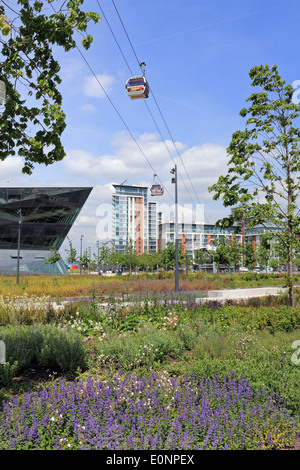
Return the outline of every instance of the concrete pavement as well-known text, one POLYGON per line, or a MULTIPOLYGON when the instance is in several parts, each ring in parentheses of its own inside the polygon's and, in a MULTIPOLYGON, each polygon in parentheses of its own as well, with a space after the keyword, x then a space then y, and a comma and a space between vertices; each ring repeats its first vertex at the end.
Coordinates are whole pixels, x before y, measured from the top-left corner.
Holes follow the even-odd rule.
POLYGON ((266 287, 246 288, 230 289, 218 290, 214 290, 208 291, 207 296, 203 298, 197 298, 195 302, 201 303, 204 301, 219 301, 231 299, 231 300, 246 299, 257 297, 261 297, 271 295, 280 295, 286 293, 287 289, 280 286, 273 287, 266 287))

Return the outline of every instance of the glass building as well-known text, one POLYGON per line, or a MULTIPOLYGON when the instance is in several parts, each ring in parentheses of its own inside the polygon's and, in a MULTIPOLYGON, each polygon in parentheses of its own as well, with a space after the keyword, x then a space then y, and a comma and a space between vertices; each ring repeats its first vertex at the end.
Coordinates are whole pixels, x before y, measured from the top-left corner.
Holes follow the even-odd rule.
POLYGON ((147 187, 135 185, 131 186, 127 185, 119 185, 113 184, 114 192, 112 196, 113 215, 112 216, 112 234, 113 244, 116 252, 126 253, 126 249, 131 243, 137 254, 141 255, 145 252, 153 252, 157 251, 157 202, 147 201, 147 187))
POLYGON ((47 187, 35 187, 11 188, 0 188, 0 273, 13 274, 17 273, 18 246, 20 250, 19 268, 20 273, 35 274, 44 274, 48 273, 61 274, 66 274, 68 271, 63 261, 56 262, 54 266, 44 263, 51 254, 51 249, 59 250, 64 240, 91 192, 92 188, 79 188, 67 187, 63 188, 47 187))

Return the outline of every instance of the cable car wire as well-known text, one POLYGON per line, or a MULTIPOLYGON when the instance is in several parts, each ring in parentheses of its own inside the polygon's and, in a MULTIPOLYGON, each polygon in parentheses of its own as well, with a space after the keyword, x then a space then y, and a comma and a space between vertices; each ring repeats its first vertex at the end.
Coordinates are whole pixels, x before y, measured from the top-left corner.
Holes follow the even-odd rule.
MULTIPOLYGON (((96 0, 102 15, 105 19, 110 30, 116 43, 121 54, 132 76, 133 73, 118 41, 102 8, 98 0, 96 0)), ((158 126, 150 109, 145 100, 144 102, 160 136, 172 160, 174 161, 173 157, 158 126)), ((140 62, 134 50, 136 59, 144 75, 145 71, 145 64, 140 62)), ((185 183, 183 179, 183 183, 194 205, 195 204, 185 183)), ((165 187, 162 182, 156 173, 154 173, 157 177, 161 184, 161 188, 165 187)), ((166 191, 174 203, 174 200, 166 188, 166 191)), ((179 205, 179 209, 183 216, 185 216, 182 209, 179 205)), ((128 38, 131 45, 131 42, 129 36, 128 38)), ((121 17, 120 20, 122 22, 121 17)), ((151 187, 150 190, 151 193, 151 187)))
MULTIPOLYGON (((120 21, 134 54, 137 61, 142 70, 143 71, 142 67, 131 41, 124 24, 117 8, 114 2, 114 0, 112 0, 115 9, 120 21)), ((174 163, 174 159, 169 149, 166 144, 164 139, 153 116, 147 103, 146 101, 145 104, 146 105, 155 125, 161 137, 163 142, 164 142, 170 156, 174 163)), ((175 147, 176 149, 176 146, 164 119, 161 112, 154 95, 153 96, 153 97, 158 108, 160 112, 162 118, 164 122, 175 147)), ((116 39, 115 35, 113 35, 115 40, 117 43, 118 47, 121 52, 123 57, 124 57, 124 55, 119 44, 116 39)), ((187 187, 186 186, 184 180, 183 182, 185 187, 194 205, 194 202, 187 187)), ((126 59, 125 60, 127 65, 129 69, 131 74, 132 74, 132 72, 130 68, 126 59)), ((98 0, 97 1, 98 5, 102 12, 103 12, 98 0)), ((106 21, 108 22, 107 18, 105 17, 106 21)), ((151 94, 152 93, 152 89, 150 86, 151 90, 151 94)), ((109 25, 110 29, 112 28, 109 25)), ((179 154, 178 149, 177 152, 179 154)))
MULTIPOLYGON (((114 109, 120 119, 133 140, 142 154, 149 165, 154 174, 156 174, 159 181, 162 183, 153 167, 150 162, 145 153, 139 144, 131 131, 128 126, 126 122, 109 96, 99 79, 86 58, 80 49, 77 44, 75 46, 77 50, 86 64, 89 69, 105 95, 114 109)), ((173 202, 175 201, 167 189, 166 191, 173 202)), ((51 3, 52 10, 53 9, 55 13, 56 11, 51 3)))
MULTIPOLYGON (((134 141, 144 157, 152 170, 154 174, 157 174, 148 158, 132 133, 127 124, 109 96, 99 79, 91 67, 84 55, 81 51, 77 45, 76 44, 76 48, 85 62, 89 69, 100 86, 103 92, 113 107, 123 124, 134 141)), ((171 194, 167 191, 172 200, 173 200, 171 194)), ((161 183, 162 185, 162 183, 158 176, 157 177, 161 183)))
MULTIPOLYGON (((130 66, 115 35, 105 14, 98 0, 96 0, 100 10, 102 14, 105 19, 110 30, 116 43, 121 54, 126 64, 131 75, 134 75, 133 71, 132 71, 130 66)), ((172 158, 171 152, 165 142, 165 140, 160 130, 148 105, 146 101, 144 101, 145 105, 146 105, 158 132, 160 134, 161 138, 165 145, 167 150, 171 157, 172 158)), ((140 63, 138 58, 136 54, 135 55, 140 67, 140 63)), ((128 36, 128 40, 130 41, 130 39, 128 36)), ((120 20, 122 22, 121 17, 120 20)))
MULTIPOLYGON (((188 178, 191 186, 195 194, 199 204, 201 204, 201 202, 195 189, 190 177, 188 173, 185 165, 179 152, 172 135, 168 126, 164 118, 151 87, 151 93, 163 121, 165 125, 178 156, 179 157, 188 178)), ((126 29, 124 23, 116 6, 114 0, 112 0, 113 5, 115 9, 120 21, 128 40, 134 54, 139 65, 140 67, 140 62, 131 41, 126 29)), ((187 190, 188 194, 190 195, 190 194, 183 180, 184 185, 187 190)), ((100 8, 99 1, 97 0, 97 2, 100 8)), ((174 160, 171 154, 170 155, 173 161, 174 160)), ((192 197, 191 199, 194 204, 192 197)), ((147 103, 145 103, 147 106, 148 107, 147 103)), ((120 50, 120 46, 118 46, 119 48, 120 50)))
MULTIPOLYGON (((131 74, 133 76, 133 72, 130 67, 127 60, 117 39, 104 12, 98 0, 96 0, 102 15, 105 19, 111 32, 120 52, 131 74)), ((174 162, 174 159, 159 128, 149 107, 146 101, 144 101, 145 104, 151 117, 162 140, 173 162, 174 162)), ((138 62, 138 63, 142 70, 142 71, 144 75, 144 63, 140 63, 140 62, 134 50, 135 57, 138 62)), ((191 199, 193 204, 195 205, 195 204, 191 195, 188 188, 185 183, 184 180, 182 180, 185 187, 191 199)), ((126 29, 125 31, 127 36, 132 48, 133 48, 129 37, 127 34, 126 29)), ((119 16, 122 26, 123 24, 121 17, 119 16)), ((182 216, 183 214, 182 210, 180 207, 180 211, 182 212, 182 216)))

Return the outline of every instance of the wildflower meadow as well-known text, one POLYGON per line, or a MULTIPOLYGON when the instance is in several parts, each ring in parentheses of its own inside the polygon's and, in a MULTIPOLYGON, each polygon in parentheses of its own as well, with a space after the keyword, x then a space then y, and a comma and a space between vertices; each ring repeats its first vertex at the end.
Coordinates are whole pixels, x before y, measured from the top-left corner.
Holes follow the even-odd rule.
POLYGON ((277 450, 297 448, 300 428, 300 395, 299 388, 300 366, 300 306, 290 308, 285 296, 260 298, 242 302, 215 303, 199 300, 194 291, 184 290, 177 296, 163 290, 137 296, 132 285, 132 295, 125 298, 118 292, 98 296, 94 287, 87 298, 67 300, 60 296, 54 299, 45 291, 43 296, 3 297, 0 303, 0 340, 5 346, 5 360, 0 365, 0 450, 103 450, 107 451, 166 450, 277 450))

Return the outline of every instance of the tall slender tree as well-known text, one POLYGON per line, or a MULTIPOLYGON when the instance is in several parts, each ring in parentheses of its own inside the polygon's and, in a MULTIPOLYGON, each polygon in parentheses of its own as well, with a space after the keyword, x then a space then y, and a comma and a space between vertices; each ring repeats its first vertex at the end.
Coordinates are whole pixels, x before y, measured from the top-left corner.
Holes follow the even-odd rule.
POLYGON ((72 240, 68 237, 67 237, 69 244, 69 249, 65 249, 65 250, 67 254, 66 261, 71 264, 75 264, 77 261, 77 250, 73 247, 72 240))
POLYGON ((266 225, 267 230, 270 230, 270 225, 275 228, 274 232, 288 261, 288 269, 286 283, 288 288, 290 305, 294 306, 293 284, 293 257, 299 252, 300 222, 298 205, 299 201, 300 139, 300 131, 298 125, 300 106, 293 101, 294 88, 282 79, 276 66, 254 66, 249 73, 252 86, 259 89, 246 99, 250 104, 249 108, 244 108, 239 112, 243 118, 247 118, 245 129, 234 132, 231 141, 227 150, 229 158, 227 175, 220 176, 217 182, 208 189, 216 194, 212 198, 217 199, 222 198, 224 206, 233 208, 231 215, 221 220, 217 224, 224 227, 232 225, 235 220, 248 219, 248 228, 259 223, 266 225))
POLYGON ((61 259, 61 255, 59 253, 56 249, 50 249, 51 255, 46 259, 45 260, 45 264, 50 264, 52 267, 52 274, 54 274, 54 267, 57 262, 61 259))

